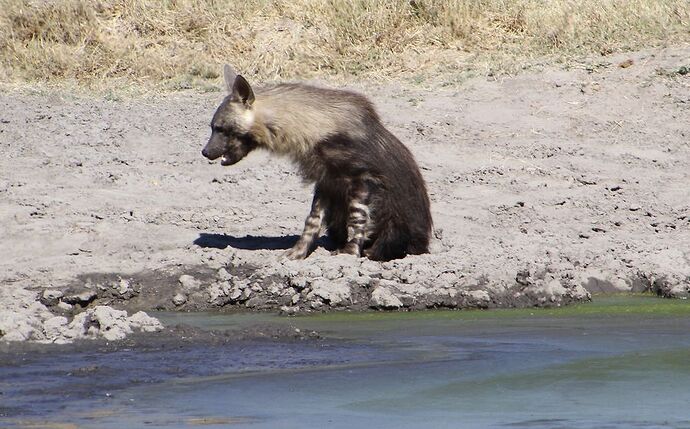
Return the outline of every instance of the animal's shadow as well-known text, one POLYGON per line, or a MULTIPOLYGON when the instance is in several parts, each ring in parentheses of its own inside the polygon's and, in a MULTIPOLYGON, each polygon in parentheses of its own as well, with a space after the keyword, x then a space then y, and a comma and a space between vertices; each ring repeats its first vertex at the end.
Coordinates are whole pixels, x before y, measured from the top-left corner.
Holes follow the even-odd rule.
MULTIPOLYGON (((212 248, 223 249, 230 247, 237 249, 252 250, 286 250, 292 247, 300 237, 297 235, 291 235, 278 237, 264 236, 255 236, 247 235, 243 237, 236 237, 224 234, 217 234, 201 233, 198 238, 194 240, 193 244, 206 248, 212 248)), ((316 247, 322 247, 330 251, 335 250, 335 245, 325 236, 321 236, 315 243, 316 247)))

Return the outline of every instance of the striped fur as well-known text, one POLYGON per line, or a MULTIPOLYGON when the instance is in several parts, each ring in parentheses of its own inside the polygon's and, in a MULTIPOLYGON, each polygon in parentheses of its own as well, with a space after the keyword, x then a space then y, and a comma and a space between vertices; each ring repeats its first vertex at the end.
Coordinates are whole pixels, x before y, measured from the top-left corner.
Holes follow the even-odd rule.
POLYGON ((329 236, 341 252, 359 256, 363 254, 374 260, 388 260, 401 258, 408 254, 427 254, 432 226, 429 202, 424 182, 414 158, 407 148, 383 126, 372 104, 362 95, 347 91, 321 88, 302 84, 279 84, 253 89, 245 79, 226 65, 225 78, 230 93, 216 111, 211 122, 212 134, 202 154, 211 160, 221 158, 221 165, 233 165, 257 147, 291 158, 299 168, 304 180, 315 183, 313 203, 301 237, 285 256, 295 259, 306 258, 325 223, 329 236))

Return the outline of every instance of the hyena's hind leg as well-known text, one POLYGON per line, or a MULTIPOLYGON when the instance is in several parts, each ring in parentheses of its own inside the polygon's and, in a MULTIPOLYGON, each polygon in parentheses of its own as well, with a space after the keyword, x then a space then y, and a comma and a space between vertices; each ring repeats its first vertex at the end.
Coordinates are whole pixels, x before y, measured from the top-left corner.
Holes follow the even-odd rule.
POLYGON ((366 240, 371 221, 369 204, 370 194, 369 186, 365 180, 357 180, 352 183, 349 194, 348 209, 348 214, 346 223, 348 240, 343 248, 338 252, 361 256, 363 247, 366 240))
POLYGON ((364 253, 369 259, 379 261, 387 261, 402 258, 407 254, 414 254, 427 253, 421 250, 418 250, 414 247, 410 247, 410 242, 409 235, 400 228, 389 222, 378 231, 378 235, 370 247, 366 249, 364 253))
POLYGON ((348 203, 344 197, 342 201, 331 198, 327 201, 325 208, 324 221, 327 227, 327 234, 330 241, 335 249, 341 249, 348 241, 347 223, 348 213, 348 203))
POLYGON ((304 259, 309 253, 313 245, 321 230, 324 214, 323 200, 320 196, 318 189, 315 189, 315 193, 313 199, 310 213, 306 219, 304 229, 302 234, 294 246, 285 253, 284 256, 290 259, 304 259))

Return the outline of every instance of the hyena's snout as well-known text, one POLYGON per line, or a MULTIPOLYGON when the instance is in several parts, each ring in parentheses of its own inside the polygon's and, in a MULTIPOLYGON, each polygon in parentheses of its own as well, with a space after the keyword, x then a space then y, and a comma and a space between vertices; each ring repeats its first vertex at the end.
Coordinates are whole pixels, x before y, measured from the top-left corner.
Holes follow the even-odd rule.
POLYGON ((202 151, 202 155, 210 160, 221 158, 220 163, 224 166, 235 164, 245 157, 251 151, 257 146, 255 142, 249 138, 228 138, 221 134, 213 133, 209 141, 202 151))
POLYGON ((209 157, 209 153, 206 147, 204 147, 201 152, 203 156, 210 159, 209 157))
POLYGON ((221 141, 216 135, 212 135, 209 140, 205 146, 202 150, 202 155, 210 160, 214 160, 220 157, 224 154, 226 150, 225 146, 226 146, 225 142, 221 141))

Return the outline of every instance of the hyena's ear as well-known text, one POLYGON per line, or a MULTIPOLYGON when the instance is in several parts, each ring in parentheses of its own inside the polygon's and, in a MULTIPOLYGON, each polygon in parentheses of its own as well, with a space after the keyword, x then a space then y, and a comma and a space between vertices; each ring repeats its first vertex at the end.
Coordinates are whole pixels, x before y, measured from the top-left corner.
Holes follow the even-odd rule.
POLYGON ((229 93, 232 93, 233 88, 235 80, 237 76, 237 75, 236 71, 230 66, 231 65, 225 64, 223 69, 224 73, 224 78, 226 86, 227 89, 229 93))
POLYGON ((242 75, 237 75, 234 82, 232 90, 232 97, 236 100, 240 101, 247 105, 251 105, 255 99, 253 91, 251 87, 242 75))

